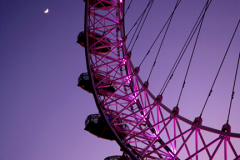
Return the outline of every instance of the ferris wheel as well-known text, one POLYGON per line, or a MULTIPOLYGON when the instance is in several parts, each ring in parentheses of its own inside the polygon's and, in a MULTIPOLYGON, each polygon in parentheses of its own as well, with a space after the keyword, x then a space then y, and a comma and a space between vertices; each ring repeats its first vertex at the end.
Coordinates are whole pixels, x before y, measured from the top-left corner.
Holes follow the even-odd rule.
MULTIPOLYGON (((193 36, 198 37, 203 23, 205 15, 212 0, 207 0, 202 9, 190 35, 177 59, 164 84, 159 94, 155 95, 149 90, 149 80, 158 57, 158 53, 151 67, 150 73, 143 73, 149 76, 145 81, 140 78, 140 74, 144 60, 149 54, 150 50, 147 52, 139 66, 134 66, 132 58, 134 54, 129 44, 130 40, 134 46, 143 25, 153 4, 154 0, 149 0, 145 8, 141 13, 133 26, 130 30, 136 38, 131 39, 125 31, 125 18, 128 10, 131 6, 132 1, 129 0, 127 9, 125 9, 125 0, 85 0, 85 29, 78 36, 77 42, 85 48, 86 59, 88 72, 81 74, 78 80, 78 86, 93 94, 98 109, 100 114, 95 114, 89 115, 86 121, 86 130, 99 137, 110 140, 116 140, 123 152, 123 156, 106 158, 106 160, 117 159, 125 159, 148 160, 152 159, 167 160, 173 159, 177 160, 184 159, 221 159, 228 160, 232 159, 236 160, 240 159, 240 133, 235 133, 231 132, 231 127, 227 120, 220 129, 216 129, 203 122, 202 115, 206 105, 205 104, 199 115, 194 116, 197 117, 190 120, 178 112, 182 109, 178 105, 182 94, 186 79, 184 79, 179 98, 176 106, 168 106, 164 104, 163 94, 184 54, 187 47, 193 36), (134 33, 134 27, 137 28, 134 33)), ((157 39, 161 33, 164 39, 173 17, 181 1, 177 0, 169 17, 164 25, 164 31, 160 29, 157 39)), ((237 72, 239 61, 239 57, 235 64, 237 67, 235 76, 234 85, 237 78, 237 72)), ((229 41, 233 40, 238 27, 238 22, 230 40, 229 41)), ((189 68, 191 64, 191 57, 186 70, 185 77, 187 77, 189 68)), ((206 98, 210 98, 215 80, 206 98)), ((221 65, 215 78, 216 81, 221 65)), ((229 43, 226 53, 231 45, 229 43)), ((162 42, 159 48, 161 50, 162 42)))

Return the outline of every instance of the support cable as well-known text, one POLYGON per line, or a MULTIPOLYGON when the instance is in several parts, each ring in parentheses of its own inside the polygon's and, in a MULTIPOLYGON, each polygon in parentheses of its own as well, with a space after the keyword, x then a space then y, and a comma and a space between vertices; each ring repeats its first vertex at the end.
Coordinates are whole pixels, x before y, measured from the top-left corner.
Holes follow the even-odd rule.
POLYGON ((162 95, 163 94, 171 79, 182 58, 185 53, 185 52, 197 29, 200 24, 201 19, 199 18, 202 18, 203 12, 205 12, 208 8, 212 1, 213 0, 208 0, 204 6, 200 14, 191 31, 182 49, 179 54, 179 55, 176 60, 174 64, 165 81, 159 93, 159 95, 162 95))
POLYGON ((177 7, 181 1, 181 0, 179 2, 175 7, 173 11, 167 20, 164 25, 155 39, 153 43, 148 51, 141 62, 138 67, 140 68, 140 67, 146 58, 149 54, 152 48, 158 39, 164 29, 169 22, 173 15, 177 7))
POLYGON ((203 19, 202 17, 201 22, 198 33, 196 39, 192 53, 190 59, 187 70, 185 76, 184 80, 180 93, 177 104, 177 108, 178 107, 181 97, 184 87, 186 83, 186 79, 188 74, 191 63, 195 49, 199 36, 201 29, 204 17, 203 19))
POLYGON ((200 116, 201 117, 208 101, 209 97, 210 97, 213 90, 212 90, 214 86, 215 83, 220 71, 224 61, 229 49, 233 39, 238 28, 240 21, 240 19, 236 27, 232 37, 229 44, 225 54, 222 61, 216 76, 213 83, 207 98, 204 105, 202 110, 200 116))
MULTIPOLYGON (((143 19, 144 18, 144 22, 143 21, 143 25, 146 19, 146 17, 145 19, 144 17, 146 10, 147 12, 147 8, 148 10, 147 15, 149 12, 149 4, 151 9, 151 6, 154 0, 149 0, 148 4, 144 11, 144 13, 139 22, 136 29, 135 30, 135 31, 128 45, 127 49, 127 51, 130 46, 133 40, 133 39, 135 36, 138 30, 138 29, 140 26, 143 19)), ((138 37, 138 35, 137 35, 135 39, 139 38, 138 37)))
POLYGON ((139 20, 142 19, 142 18, 144 15, 147 9, 151 3, 149 2, 152 0, 149 0, 149 1, 146 7, 139 17, 138 18, 134 24, 131 28, 126 35, 126 38, 128 36, 135 26, 139 23, 140 23, 139 20))
POLYGON ((189 62, 186 73, 184 79, 182 87, 180 93, 177 104, 176 106, 177 106, 178 108, 179 104, 183 90, 186 83, 186 79, 189 71, 193 56, 195 52, 196 45, 199 37, 203 22, 207 8, 206 8, 204 13, 203 14, 203 15, 200 21, 200 24, 197 36, 195 42, 191 56, 189 62))
POLYGON ((228 115, 227 122, 228 125, 230 114, 232 102, 233 98, 234 100, 234 95, 235 91, 234 93, 236 79, 238 71, 240 56, 240 51, 239 54, 236 70, 235 77, 233 86, 231 98, 230 103, 228 115))
POLYGON ((133 29, 138 23, 138 22, 145 13, 146 9, 145 7, 145 9, 142 13, 138 18, 134 24, 131 28, 126 35, 126 37, 130 34, 133 29))
POLYGON ((124 16, 125 16, 130 7, 133 0, 131 0, 124 14, 124 16))
POLYGON ((167 33, 173 17, 173 15, 172 15, 167 26, 166 30, 160 45, 156 56, 153 64, 150 72, 148 77, 147 82, 148 82, 152 73, 153 69, 155 65, 160 52, 162 46, 165 39, 167 33))
POLYGON ((137 40, 139 36, 143 26, 145 23, 146 19, 149 14, 149 12, 151 9, 152 5, 154 1, 155 0, 152 0, 152 3, 151 3, 146 15, 142 24, 139 30, 134 42, 130 51, 131 52, 133 48, 134 47, 137 40))

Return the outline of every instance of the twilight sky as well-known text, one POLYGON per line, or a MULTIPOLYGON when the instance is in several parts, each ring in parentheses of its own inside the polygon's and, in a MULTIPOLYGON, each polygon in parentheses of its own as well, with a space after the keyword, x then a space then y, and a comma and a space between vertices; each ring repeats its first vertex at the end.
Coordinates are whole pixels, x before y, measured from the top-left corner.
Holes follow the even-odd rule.
MULTIPOLYGON (((23 0, 0 0, 0 122, 0 160, 73 160, 78 159, 101 160, 108 156, 121 154, 119 146, 113 141, 109 141, 98 138, 83 130, 86 117, 90 114, 98 112, 92 95, 76 86, 79 74, 87 71, 84 52, 84 48, 76 43, 76 38, 79 32, 84 30, 84 0, 43 0, 39 1, 23 0), (49 8, 49 14, 44 14, 45 8, 49 8)), ((189 72, 189 79, 186 85, 180 105, 180 114, 191 120, 199 115, 224 54, 240 17, 240 0, 214 0, 206 14, 192 66, 189 72)), ((157 95, 166 77, 204 4, 205 0, 197 1, 183 0, 176 12, 171 25, 152 76, 149 87, 153 94, 157 95)), ((203 124, 219 130, 226 121, 227 117, 238 54, 240 50, 240 28, 239 28, 232 43, 227 57, 211 97, 203 114, 203 124)), ((133 62, 137 67, 144 56, 175 5, 175 1, 168 1, 156 0, 133 52, 133 62)), ((177 71, 164 94, 163 103, 172 109, 176 104, 179 93, 192 47, 190 46, 177 71)), ((240 132, 239 120, 240 104, 240 74, 239 72, 235 90, 235 97, 233 101, 230 122, 233 132, 240 132)), ((129 30, 146 4, 148 0, 135 0, 126 16, 126 33, 129 30)), ((141 67, 140 75, 145 82, 158 47, 156 46, 141 67)))

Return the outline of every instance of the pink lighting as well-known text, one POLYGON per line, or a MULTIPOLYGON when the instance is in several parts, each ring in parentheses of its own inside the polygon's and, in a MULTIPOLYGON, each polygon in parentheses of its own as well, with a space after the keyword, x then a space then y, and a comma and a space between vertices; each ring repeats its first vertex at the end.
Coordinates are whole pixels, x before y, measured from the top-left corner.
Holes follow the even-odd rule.
POLYGON ((131 81, 131 76, 130 75, 124 78, 125 80, 126 82, 127 80, 128 85, 131 81))
POLYGON ((169 151, 168 153, 173 157, 174 157, 173 153, 169 151))
MULTIPOLYGON (((239 158, 237 151, 237 141, 232 144, 230 140, 240 138, 240 134, 233 134, 229 128, 225 127, 223 129, 225 132, 202 125, 201 119, 193 119, 188 117, 193 116, 196 103, 193 97, 188 97, 182 100, 179 106, 175 104, 176 94, 178 97, 176 82, 171 89, 173 79, 164 93, 165 100, 162 102, 163 93, 156 93, 162 80, 171 66, 168 64, 173 63, 169 58, 169 62, 164 60, 172 56, 175 51, 175 42, 172 48, 173 40, 177 39, 174 35, 165 47, 168 49, 161 54, 166 54, 159 64, 163 65, 153 71, 160 77, 149 78, 150 82, 145 78, 141 79, 140 75, 144 77, 149 74, 147 69, 151 64, 151 62, 136 67, 141 61, 140 57, 144 57, 145 54, 143 50, 147 48, 148 42, 147 35, 156 35, 157 31, 151 31, 155 23, 156 17, 150 17, 152 24, 150 29, 148 26, 146 31, 140 34, 145 34, 142 43, 136 43, 136 46, 133 50, 128 48, 129 43, 126 38, 130 34, 125 35, 125 29, 131 29, 128 25, 132 18, 127 18, 135 15, 140 9, 145 1, 143 0, 130 7, 135 7, 134 12, 125 14, 123 6, 128 5, 129 1, 118 0, 120 1, 113 0, 111 4, 103 9, 91 7, 86 17, 88 21, 86 29, 98 33, 104 33, 104 37, 98 41, 102 41, 106 37, 110 39, 111 43, 97 46, 100 43, 95 43, 85 49, 89 65, 88 69, 93 74, 97 72, 104 73, 105 79, 93 84, 95 90, 94 96, 99 112, 104 115, 112 114, 115 115, 111 121, 106 119, 111 130, 116 131, 114 127, 120 125, 119 120, 123 121, 130 128, 122 131, 127 135, 123 138, 116 135, 124 151, 130 149, 129 153, 133 157, 142 157, 142 159, 158 159, 162 157, 166 159, 173 159, 177 160, 182 159, 217 159, 221 153, 221 149, 225 144, 225 149, 223 155, 225 155, 225 159, 234 159, 239 158), (107 86, 114 87, 114 93, 98 95, 96 91, 100 88, 106 88, 107 86), (111 46, 111 50, 105 54, 96 53, 94 49, 109 46, 111 46), (102 84, 109 79, 112 84, 102 84), (232 151, 234 154, 227 154, 227 149, 232 151), (193 100, 193 104, 187 104, 193 100), (155 94, 149 91, 154 90, 155 94), (220 136, 223 140, 217 138, 220 136), (174 51, 168 51, 169 49, 174 51), (136 150, 136 152, 131 151, 136 150)), ((203 2, 194 2, 196 9, 205 10, 203 2)), ((188 92, 198 90, 196 83, 198 84, 196 77, 192 86, 197 88, 188 90, 188 92)), ((172 26, 176 31, 181 27, 172 26)), ((186 33, 186 30, 184 30, 177 33, 186 33)), ((161 9, 155 9, 162 12, 165 11, 161 9)), ((195 19, 189 16, 190 17, 194 23, 195 19)), ((160 3, 158 0, 153 3, 160 3)), ((173 22, 177 22, 173 17, 173 22)))
POLYGON ((136 92, 133 96, 133 99, 135 103, 137 102, 138 98, 137 96, 136 98, 136 92))
POLYGON ((126 61, 126 59, 123 59, 122 62, 123 65, 125 65, 126 61))

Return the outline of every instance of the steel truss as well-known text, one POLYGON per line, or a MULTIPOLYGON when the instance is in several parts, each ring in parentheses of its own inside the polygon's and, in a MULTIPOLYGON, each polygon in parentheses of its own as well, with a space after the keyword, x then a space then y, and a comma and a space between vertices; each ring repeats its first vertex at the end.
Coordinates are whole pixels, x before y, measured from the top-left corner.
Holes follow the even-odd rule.
POLYGON ((116 140, 123 150, 133 159, 194 159, 198 160, 209 159, 218 159, 222 156, 224 160, 231 159, 240 159, 239 150, 234 144, 239 143, 240 134, 231 133, 230 126, 224 125, 222 130, 218 130, 205 126, 201 125, 202 120, 198 117, 193 122, 181 116, 180 117, 178 108, 170 109, 161 102, 161 95, 155 97, 148 89, 148 83, 142 81, 138 74, 140 68, 135 68, 131 61, 131 53, 128 52, 126 46, 126 40, 124 26, 124 0, 100 0, 94 5, 89 5, 89 1, 86 1, 85 16, 85 22, 86 42, 88 42, 89 35, 96 33, 103 36, 92 44, 88 43, 85 44, 86 57, 88 70, 92 83, 94 97, 100 113, 116 136, 116 140), (100 53, 96 50, 107 47, 111 47, 111 51, 107 53, 100 53), (103 77, 96 85, 93 79, 94 75, 100 75, 103 77), (96 7, 98 3, 104 4, 104 2, 112 4, 105 7, 96 7), (107 91, 106 88, 111 86, 115 88, 114 92, 107 91), (111 41, 107 43, 102 42, 107 39, 111 41), (121 127, 126 124, 128 127, 121 127), (100 46, 96 44, 103 43, 100 46))

